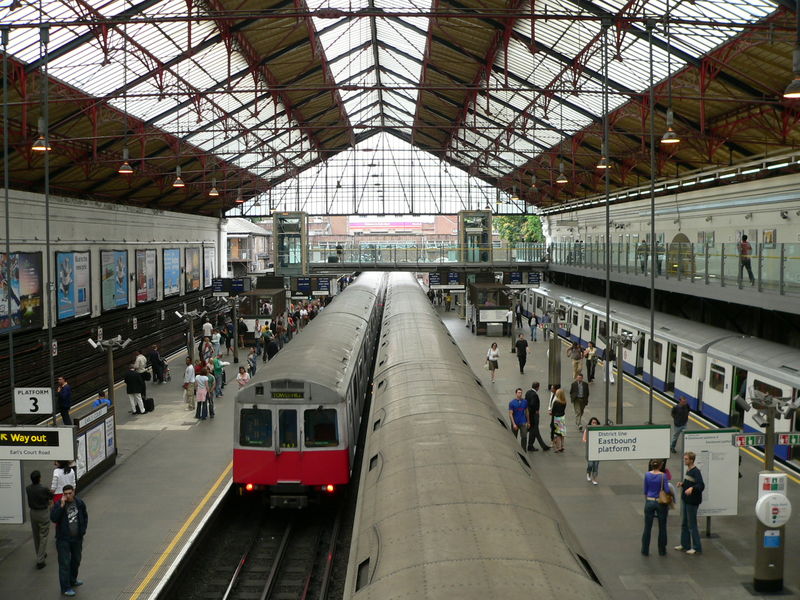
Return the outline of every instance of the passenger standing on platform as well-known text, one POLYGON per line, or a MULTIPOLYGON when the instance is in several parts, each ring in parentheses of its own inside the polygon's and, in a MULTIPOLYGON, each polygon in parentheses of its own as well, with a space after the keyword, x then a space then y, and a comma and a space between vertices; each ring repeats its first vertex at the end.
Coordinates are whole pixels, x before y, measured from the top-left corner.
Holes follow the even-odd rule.
POLYGON ((505 315, 504 335, 511 335, 513 324, 514 314, 512 308, 513 307, 509 307, 505 315))
POLYGON ((53 495, 53 500, 56 504, 60 501, 63 491, 64 485, 71 485, 75 488, 77 479, 75 468, 71 466, 70 461, 55 461, 56 467, 53 472, 50 491, 53 495))
POLYGON ((208 415, 207 398, 210 396, 209 391, 209 381, 206 370, 203 366, 195 378, 196 400, 196 409, 195 418, 202 420, 206 419, 208 415))
POLYGON ((530 420, 528 406, 527 402, 523 396, 523 389, 518 387, 515 391, 515 397, 509 402, 509 417, 513 433, 520 441, 523 451, 526 451, 527 445, 528 431, 530 427, 530 420))
POLYGON ((548 387, 550 394, 548 405, 548 414, 550 417, 550 436, 551 444, 554 440, 555 436, 555 428, 554 419, 552 411, 553 405, 555 401, 556 397, 556 391, 560 388, 560 384, 553 384, 548 387))
MULTIPOLYGON (((586 478, 594 485, 598 485, 597 478, 599 467, 599 461, 593 461, 587 461, 586 478)), ((599 420, 595 417, 591 417, 588 422, 587 427, 583 433, 582 439, 585 444, 588 440, 588 427, 593 426, 599 426, 600 424, 599 420)))
POLYGON ((183 396, 187 411, 188 410, 194 410, 195 406, 195 379, 196 375, 194 366, 190 357, 185 358, 186 365, 183 384, 183 396))
POLYGON ((243 365, 239 367, 239 372, 237 376, 237 382, 240 389, 244 387, 248 384, 250 380, 250 376, 243 365))
POLYGON ((215 414, 215 392, 216 384, 217 380, 213 373, 213 366, 209 365, 205 367, 205 372, 207 379, 207 384, 206 405, 209 418, 214 418, 215 414))
POLYGON ((488 364, 488 368, 491 374, 491 381, 495 383, 496 371, 499 366, 499 351, 498 346, 496 342, 491 344, 490 348, 487 353, 486 358, 486 363, 488 364))
POLYGON ((64 376, 59 376, 57 379, 56 391, 57 403, 57 407, 60 413, 64 425, 72 425, 72 422, 70 414, 70 409, 72 402, 71 391, 71 387, 64 376))
POLYGON ((450 310, 451 305, 452 301, 452 296, 450 292, 448 292, 445 296, 444 300, 445 302, 445 311, 449 312, 450 310))
POLYGON ((427 296, 432 305, 436 304, 435 303, 435 293, 430 287, 427 293, 427 296))
POLYGON ((582 374, 578 373, 575 381, 571 384, 570 391, 570 397, 574 409, 576 426, 581 430, 583 429, 582 424, 582 417, 589 398, 589 385, 585 382, 582 374))
POLYGON ((537 332, 539 324, 539 319, 535 313, 536 312, 532 312, 528 318, 528 323, 530 330, 530 340, 536 342, 537 340, 537 332))
POLYGON ((682 502, 681 535, 681 544, 675 547, 676 550, 684 550, 691 555, 703 552, 697 522, 697 512, 702 500, 702 493, 704 489, 704 482, 701 472, 695 465, 696 456, 694 452, 685 452, 684 457, 685 473, 683 481, 677 484, 682 490, 681 498, 682 502))
POLYGON ((563 389, 559 387, 555 392, 551 412, 553 419, 553 428, 554 434, 553 443, 555 447, 555 452, 564 452, 564 444, 566 432, 565 416, 566 406, 566 395, 563 389))
POLYGON ((673 417, 674 429, 671 441, 670 448, 672 453, 677 453, 677 442, 680 436, 686 428, 688 423, 688 419, 690 411, 686 397, 681 397, 678 404, 672 407, 671 412, 671 416, 673 417))
POLYGON ((594 343, 590 341, 587 346, 584 352, 584 356, 586 360, 587 377, 589 383, 593 382, 595 378, 595 373, 597 361, 597 350, 594 343))
POLYGON ((581 373, 582 368, 583 352, 577 342, 573 342, 571 346, 566 351, 566 356, 572 360, 573 374, 573 379, 577 379, 578 374, 581 373))
POLYGON ((265 350, 265 354, 266 360, 270 360, 278 353, 280 349, 274 337, 272 337, 267 343, 265 350))
POLYGON ((124 381, 126 385, 126 392, 131 405, 131 414, 145 414, 143 399, 143 394, 146 390, 144 380, 141 374, 136 371, 134 364, 130 364, 128 370, 124 376, 124 381))
POLYGON ((648 247, 646 241, 642 240, 638 245, 636 251, 637 255, 640 265, 640 269, 642 274, 646 273, 647 266, 648 252, 648 247))
POLYGON ((255 375, 257 368, 257 356, 255 348, 250 348, 250 351, 247 357, 248 369, 251 379, 255 375))
POLYGON ((210 338, 213 332, 213 327, 208 317, 207 316, 202 326, 203 336, 210 338))
POLYGON ((239 347, 244 347, 245 343, 245 337, 248 332, 248 328, 244 319, 240 317, 237 322, 238 336, 239 338, 238 343, 239 347))
POLYGON ((524 369, 527 359, 527 355, 529 351, 529 346, 527 341, 524 337, 524 334, 519 334, 515 346, 516 355, 518 359, 520 374, 524 374, 524 369))
POLYGON ((35 551, 37 560, 35 568, 40 569, 46 566, 45 560, 47 555, 47 543, 50 527, 49 510, 52 497, 51 491, 40 484, 41 474, 37 469, 30 474, 31 484, 26 487, 26 492, 35 551))
POLYGON ((752 271, 751 264, 752 247, 748 240, 748 235, 742 235, 741 240, 738 245, 739 257, 740 261, 738 278, 741 282, 743 274, 743 270, 746 269, 752 286, 755 284, 755 279, 752 271))
POLYGON ((543 338, 545 341, 549 340, 550 332, 550 327, 551 317, 546 312, 542 317, 540 321, 542 325, 543 333, 543 338))
POLYGON ((214 357, 220 355, 221 347, 222 337, 218 329, 212 329, 211 341, 214 351, 214 357))
POLYGON ((150 375, 147 371, 147 360, 143 353, 137 350, 135 351, 134 368, 139 375, 142 381, 141 388, 141 394, 142 398, 146 398, 146 381, 149 381, 150 375))
POLYGON ((223 374, 224 368, 228 363, 224 363, 222 360, 222 354, 218 354, 212 361, 213 369, 213 373, 215 380, 215 384, 214 388, 215 393, 215 397, 223 397, 223 374))
POLYGON ((522 326, 523 308, 520 302, 518 302, 515 308, 515 312, 516 326, 519 330, 522 326))
POLYGON ((88 514, 85 503, 76 496, 74 487, 70 485, 65 485, 63 496, 53 507, 50 512, 50 520, 56 524, 56 546, 58 555, 59 571, 59 581, 62 594, 69 597, 77 595, 74 588, 83 585, 83 581, 78 579, 78 574, 81 561, 83 538, 86 532, 88 524, 88 514))
MULTIPOLYGON (((608 367, 609 378, 609 382, 611 385, 615 384, 616 358, 616 353, 612 347, 608 347, 606 350, 606 360, 608 367)), ((605 374, 605 367, 602 372, 605 374)))
POLYGON ((645 499, 644 516, 644 528, 642 539, 641 553, 645 556, 649 556, 649 550, 653 520, 658 519, 659 530, 657 543, 659 555, 665 555, 667 543, 667 517, 669 505, 658 503, 660 490, 669 493, 667 476, 662 470, 662 460, 653 458, 649 462, 649 470, 645 475, 643 485, 645 499))
POLYGON ((538 381, 534 381, 529 389, 524 396, 528 404, 529 417, 531 425, 528 434, 528 451, 538 451, 534 446, 537 439, 543 451, 551 449, 542 439, 539 427, 540 419, 540 399, 538 393, 540 385, 538 381))
POLYGON ((158 345, 154 344, 148 354, 148 359, 153 371, 153 379, 154 383, 164 383, 164 372, 165 362, 161 357, 159 352, 158 345))
POLYGON ((204 363, 216 355, 214 353, 214 348, 211 342, 209 337, 204 337, 201 347, 200 356, 204 363))

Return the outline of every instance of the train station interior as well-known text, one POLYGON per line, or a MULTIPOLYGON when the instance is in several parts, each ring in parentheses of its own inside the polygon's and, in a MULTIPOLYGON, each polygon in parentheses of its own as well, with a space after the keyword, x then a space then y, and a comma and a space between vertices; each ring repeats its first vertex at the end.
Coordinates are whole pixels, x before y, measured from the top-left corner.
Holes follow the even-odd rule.
MULTIPOLYGON (((757 518, 758 476, 775 457, 788 512, 800 502, 800 132, 800 4, 786 0, 609 2, 565 0, 407 2, 318 0, 302 2, 0 0, 3 190, 0 233, 0 519, 0 598, 47 598, 61 593, 53 531, 47 563, 37 563, 23 488, 36 468, 48 487, 53 460, 64 450, 75 463, 79 494, 91 513, 77 596, 107 599, 192 597, 175 581, 228 498, 244 492, 231 456, 240 445, 236 377, 261 326, 288 326, 294 311, 333 303, 362 272, 413 272, 501 420, 518 386, 569 384, 576 376, 565 353, 570 343, 598 345, 600 358, 587 412, 605 426, 670 426, 672 409, 685 396, 692 410, 687 431, 755 436, 740 439, 734 505, 700 520, 704 551, 694 556, 673 549, 680 539, 681 503, 669 515, 669 553, 640 554, 644 459, 602 461, 597 486, 584 477, 588 452, 582 430, 568 425, 564 453, 530 452, 520 458, 531 478, 542 482, 569 538, 582 548, 580 573, 609 598, 750 598, 772 593, 800 599, 800 575, 791 565, 800 550, 798 519, 772 529, 757 518), (185 407, 184 368, 194 357, 208 321, 234 338, 223 358, 228 385, 212 420, 198 420, 185 407), (138 358, 144 360, 156 411, 136 416, 125 377, 138 358), (51 449, 20 449, 6 433, 71 428, 51 449), (620 344, 617 388, 604 381, 612 344, 620 344), (521 334, 529 343, 528 366, 517 374, 514 340, 521 334), (502 352, 497 382, 483 364, 493 340, 502 352), (58 409, 65 382, 71 387, 71 407, 58 409), (507 312, 519 306, 525 321, 509 324, 507 312), (544 342, 551 329, 561 337, 557 345, 544 342)), ((374 562, 343 581, 327 597, 368 597, 374 562)), ((666 457, 674 478, 683 474, 680 447, 666 457)), ((252 387, 269 377, 269 363, 262 361, 252 387)), ((289 453, 304 451, 300 434, 289 453)), ((357 390, 368 401, 372 385, 357 390)))

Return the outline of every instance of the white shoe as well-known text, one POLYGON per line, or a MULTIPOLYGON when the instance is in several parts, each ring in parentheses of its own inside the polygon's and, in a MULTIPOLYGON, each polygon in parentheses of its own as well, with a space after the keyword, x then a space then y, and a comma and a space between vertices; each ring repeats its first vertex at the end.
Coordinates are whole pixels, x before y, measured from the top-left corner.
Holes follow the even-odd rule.
POLYGON ((690 550, 686 550, 686 554, 691 555, 697 554, 695 549, 688 549, 690 550))
POLYGON ((680 551, 684 550, 683 546, 682 545, 678 545, 674 547, 674 549, 680 551))
POLYGON ((587 473, 586 476, 587 481, 591 481, 591 477, 590 474, 587 473))
POLYGON ((593 480, 592 483, 594 485, 598 485, 598 482, 593 480))

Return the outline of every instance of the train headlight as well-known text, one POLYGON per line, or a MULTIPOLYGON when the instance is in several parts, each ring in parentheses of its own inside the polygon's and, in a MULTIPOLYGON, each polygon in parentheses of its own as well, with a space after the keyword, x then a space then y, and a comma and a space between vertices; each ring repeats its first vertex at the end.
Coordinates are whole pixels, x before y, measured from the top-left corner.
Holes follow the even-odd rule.
POLYGON ((249 492, 251 492, 253 491, 255 487, 254 484, 250 483, 247 483, 245 486, 245 490, 249 492))
POLYGON ((333 493, 335 490, 335 486, 332 484, 328 484, 323 487, 323 491, 327 492, 328 493, 333 493))

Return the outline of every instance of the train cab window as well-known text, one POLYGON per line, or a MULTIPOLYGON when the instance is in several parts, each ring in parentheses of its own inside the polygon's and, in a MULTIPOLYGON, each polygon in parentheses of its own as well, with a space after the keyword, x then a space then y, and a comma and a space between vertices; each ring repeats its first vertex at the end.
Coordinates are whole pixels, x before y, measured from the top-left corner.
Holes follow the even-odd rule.
POLYGON ((682 352, 680 360, 680 371, 681 375, 690 379, 692 378, 693 374, 693 356, 689 354, 682 352))
POLYGON ((281 409, 278 411, 279 427, 279 443, 281 448, 297 448, 298 441, 297 428, 297 411, 292 409, 281 409))
POLYGON ((711 363, 710 370, 709 384, 712 389, 720 392, 724 391, 726 372, 725 368, 711 363))
POLYGON ((753 389, 773 397, 774 398, 779 398, 783 396, 783 392, 780 388, 756 379, 753 379, 753 389))
POLYGON ((272 413, 270 409, 248 408, 241 409, 240 419, 239 445, 250 447, 272 447, 272 413))
POLYGON ((662 361, 663 344, 659 342, 655 341, 649 340, 648 347, 648 354, 647 358, 650 359, 652 353, 652 359, 654 363, 660 365, 662 361))
POLYGON ((325 409, 319 408, 304 411, 304 442, 306 447, 326 447, 337 446, 339 442, 338 437, 338 426, 337 413, 335 409, 325 409))

